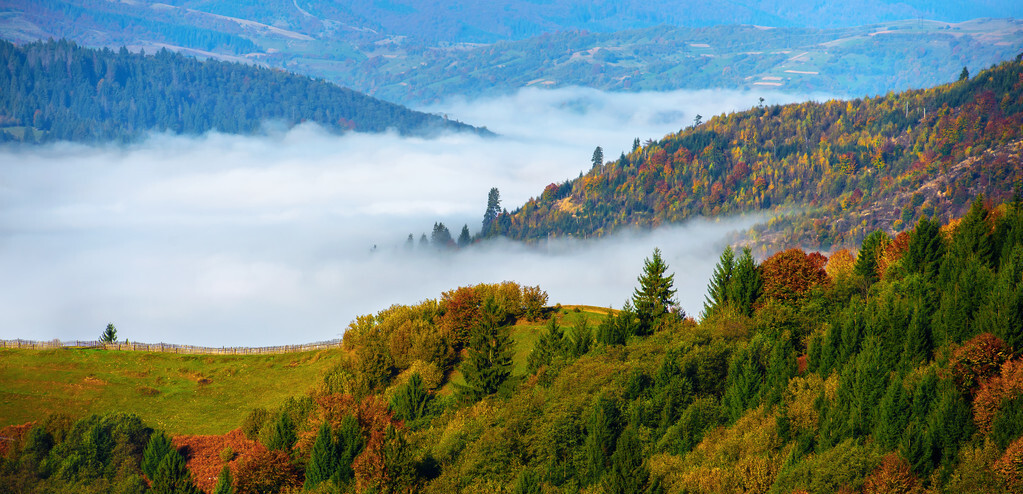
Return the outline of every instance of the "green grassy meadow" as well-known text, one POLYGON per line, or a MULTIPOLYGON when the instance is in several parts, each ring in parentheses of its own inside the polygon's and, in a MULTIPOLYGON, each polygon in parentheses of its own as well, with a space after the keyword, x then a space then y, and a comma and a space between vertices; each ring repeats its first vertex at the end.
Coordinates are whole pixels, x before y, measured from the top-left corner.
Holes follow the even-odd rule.
POLYGON ((75 417, 119 411, 135 413, 147 423, 173 434, 221 434, 240 426, 247 413, 255 407, 276 407, 288 397, 303 395, 319 383, 324 372, 339 360, 342 354, 339 349, 272 355, 187 355, 151 352, 109 351, 94 349, 68 349, 46 350, 0 349, 0 427, 40 420, 50 413, 59 412, 75 417))
MULTIPOLYGON (((245 416, 255 407, 275 408, 289 397, 304 395, 320 383, 325 372, 342 359, 342 350, 328 350, 270 355, 199 355, 69 348, 52 350, 0 349, 0 427, 39 420, 51 413, 62 413, 75 417, 121 411, 137 414, 147 423, 173 434, 221 434, 240 426, 245 416)), ((544 324, 521 321, 510 329, 514 345, 514 375, 521 376, 527 374, 527 359, 544 328, 544 324)), ((569 306, 561 309, 558 320, 566 330, 585 317, 592 329, 602 320, 607 309, 587 306, 569 306)), ((452 393, 450 382, 464 382, 456 368, 440 393, 452 393)))

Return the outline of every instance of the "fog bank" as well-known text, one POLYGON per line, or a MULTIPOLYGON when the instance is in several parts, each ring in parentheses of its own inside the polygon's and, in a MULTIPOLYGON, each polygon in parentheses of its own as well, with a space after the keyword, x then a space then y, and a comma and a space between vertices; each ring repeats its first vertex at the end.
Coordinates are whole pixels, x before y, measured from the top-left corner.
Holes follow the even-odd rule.
POLYGON ((712 114, 749 107, 763 95, 768 103, 785 102, 780 95, 723 91, 621 94, 569 88, 555 91, 525 90, 513 96, 472 102, 452 101, 429 110, 488 127, 502 136, 491 139, 453 133, 430 140, 385 134, 333 136, 309 125, 260 137, 209 134, 198 138, 158 135, 131 146, 86 146, 63 143, 45 146, 0 148, 0 268, 6 277, 0 288, 0 339, 95 339, 109 321, 118 327, 120 337, 136 341, 225 346, 288 344, 336 338, 356 315, 375 312, 394 303, 414 303, 460 285, 511 280, 548 290, 552 303, 620 306, 631 294, 644 259, 658 245, 675 273, 683 308, 698 313, 707 279, 729 230, 748 227, 751 220, 701 221, 645 234, 627 233, 596 241, 559 242, 536 250, 505 241, 439 257, 407 252, 402 245, 408 234, 427 234, 435 221, 443 221, 456 236, 464 223, 477 232, 491 186, 500 188, 503 205, 512 210, 552 182, 561 182, 589 168, 593 147, 602 145, 609 160, 630 147, 634 138, 657 138, 690 124, 698 112, 706 122, 712 114))

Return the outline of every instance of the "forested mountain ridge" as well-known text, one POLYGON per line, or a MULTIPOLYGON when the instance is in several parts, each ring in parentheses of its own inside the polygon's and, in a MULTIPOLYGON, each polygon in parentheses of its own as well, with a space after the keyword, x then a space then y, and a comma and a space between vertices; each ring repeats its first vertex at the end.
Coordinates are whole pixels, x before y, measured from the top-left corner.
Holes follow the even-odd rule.
POLYGON ((872 0, 829 5, 802 1, 749 5, 733 2, 727 10, 702 2, 631 2, 600 6, 575 0, 536 3, 511 1, 477 5, 399 1, 346 5, 317 0, 256 2, 249 0, 211 2, 203 0, 110 2, 105 0, 11 0, 0 19, 0 37, 19 43, 63 37, 89 47, 154 51, 164 48, 204 58, 215 58, 282 69, 324 79, 388 101, 410 105, 433 104, 456 95, 470 97, 504 95, 524 87, 586 87, 614 91, 669 90, 703 88, 761 89, 860 96, 930 86, 948 81, 962 65, 974 72, 1023 51, 1022 10, 1011 2, 918 4, 872 0))
MULTIPOLYGON (((112 410, 70 418, 50 396, 31 393, 18 400, 56 411, 33 422, 4 428, 0 452, 0 490, 7 492, 204 492, 431 493, 471 492, 662 493, 862 493, 1022 492, 1023 483, 1023 196, 988 207, 978 196, 962 217, 944 224, 925 218, 894 238, 875 230, 854 253, 842 249, 829 256, 790 248, 756 262, 749 250, 722 252, 699 321, 687 317, 673 302, 675 281, 683 279, 685 267, 667 265, 657 249, 645 263, 632 299, 619 311, 547 307, 543 290, 510 282, 460 287, 414 305, 397 305, 354 320, 345 333, 343 349, 296 356, 289 368, 319 362, 328 370, 276 406, 253 408, 235 431, 221 435, 166 437, 154 421, 144 422, 129 408, 161 397, 155 414, 202 413, 193 396, 209 394, 210 376, 223 386, 244 385, 253 374, 245 357, 190 357, 179 371, 172 362, 163 373, 188 375, 172 394, 145 385, 112 410)), ((2 350, 16 362, 64 361, 70 351, 2 350)), ((111 379, 132 379, 168 390, 166 381, 111 365, 111 379)), ((0 376, 17 375, 19 388, 31 384, 39 371, 0 366, 0 376)), ((90 373, 82 386, 103 393, 108 375, 90 373)), ((83 375, 91 365, 79 356, 75 372, 83 375)), ((49 366, 46 372, 66 374, 67 363, 49 366)))
POLYGON ((19 46, 0 40, 0 88, 0 140, 44 141, 61 140, 81 141, 132 140, 150 131, 197 135, 210 131, 247 134, 259 132, 267 122, 292 126, 302 122, 314 122, 331 131, 381 132, 392 128, 403 134, 427 134, 444 130, 471 131, 486 135, 490 132, 434 115, 410 110, 325 82, 281 71, 213 60, 201 61, 163 50, 153 55, 83 48, 69 41, 48 41, 19 46))
POLYGON ((513 212, 498 217, 499 234, 531 242, 551 235, 600 236, 628 226, 651 227, 701 216, 720 216, 767 210, 801 209, 767 226, 759 241, 774 248, 797 245, 829 247, 853 244, 874 229, 903 230, 925 215, 949 219, 963 212, 977 192, 999 201, 1008 197, 1023 178, 1021 147, 1023 115, 1023 64, 1017 59, 943 86, 872 98, 757 107, 746 111, 716 117, 640 147, 638 140, 631 153, 598 165, 579 178, 548 186, 541 194, 513 212))

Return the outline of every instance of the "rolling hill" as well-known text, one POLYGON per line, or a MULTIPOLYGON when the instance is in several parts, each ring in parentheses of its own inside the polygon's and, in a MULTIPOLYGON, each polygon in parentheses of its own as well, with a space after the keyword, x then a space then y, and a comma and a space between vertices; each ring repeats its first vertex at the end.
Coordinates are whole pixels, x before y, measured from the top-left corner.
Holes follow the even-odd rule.
POLYGON ((202 61, 164 50, 151 54, 82 48, 71 41, 51 41, 18 46, 0 40, 0 88, 0 139, 33 142, 57 140, 86 141, 133 140, 149 132, 199 134, 211 131, 248 134, 261 132, 266 124, 292 126, 302 122, 314 122, 331 131, 381 132, 392 128, 400 133, 423 135, 446 130, 490 134, 485 130, 392 104, 325 82, 281 71, 213 60, 202 61))
POLYGON ((939 217, 946 220, 962 215, 972 198, 981 193, 996 201, 1006 200, 1023 180, 1023 64, 1018 57, 968 78, 933 88, 859 99, 757 107, 743 112, 720 115, 659 140, 636 145, 631 153, 598 165, 579 178, 548 186, 542 193, 511 213, 501 214, 496 223, 502 235, 530 242, 561 235, 580 237, 602 236, 625 227, 652 227, 700 216, 721 216, 768 210, 788 214, 755 232, 752 237, 768 251, 798 245, 826 249, 856 243, 878 227, 892 232, 907 229, 922 217, 939 217))

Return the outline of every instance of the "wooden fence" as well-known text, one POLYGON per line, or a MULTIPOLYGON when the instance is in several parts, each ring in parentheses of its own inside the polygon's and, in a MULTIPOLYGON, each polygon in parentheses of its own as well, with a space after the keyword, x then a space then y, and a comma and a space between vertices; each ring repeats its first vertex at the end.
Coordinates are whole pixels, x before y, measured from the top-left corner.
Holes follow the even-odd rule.
POLYGON ((187 354, 273 354, 290 353, 337 348, 342 347, 340 339, 297 345, 272 346, 264 347, 209 347, 160 343, 153 344, 145 343, 104 343, 100 341, 38 341, 15 339, 17 340, 0 340, 0 348, 47 349, 74 348, 93 348, 110 350, 156 352, 187 354))

